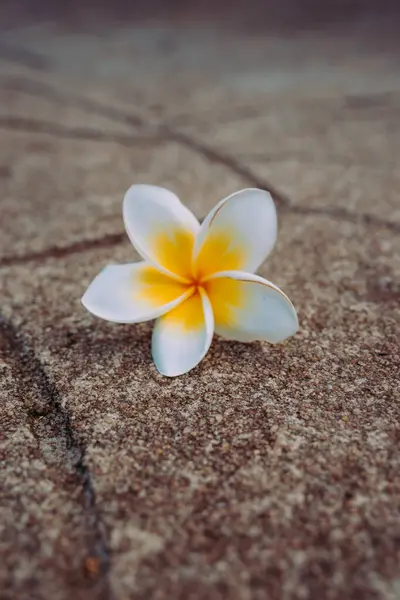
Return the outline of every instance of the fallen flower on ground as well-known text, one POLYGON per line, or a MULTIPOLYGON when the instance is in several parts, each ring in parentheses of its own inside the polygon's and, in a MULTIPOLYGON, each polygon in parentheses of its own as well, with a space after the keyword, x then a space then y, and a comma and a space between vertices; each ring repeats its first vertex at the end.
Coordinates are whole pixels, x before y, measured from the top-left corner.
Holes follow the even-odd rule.
POLYGON ((276 211, 271 195, 266 191, 252 188, 239 191, 219 202, 201 224, 171 191, 151 185, 133 185, 124 196, 123 215, 128 236, 143 260, 136 263, 106 266, 89 286, 82 299, 84 306, 97 317, 117 323, 135 323, 156 319, 152 340, 152 355, 158 371, 167 376, 176 376, 186 373, 198 364, 206 354, 210 346, 214 332, 224 337, 245 342, 259 340, 277 343, 294 334, 299 327, 296 312, 290 300, 276 285, 254 273, 270 252, 276 241, 277 229, 276 211))

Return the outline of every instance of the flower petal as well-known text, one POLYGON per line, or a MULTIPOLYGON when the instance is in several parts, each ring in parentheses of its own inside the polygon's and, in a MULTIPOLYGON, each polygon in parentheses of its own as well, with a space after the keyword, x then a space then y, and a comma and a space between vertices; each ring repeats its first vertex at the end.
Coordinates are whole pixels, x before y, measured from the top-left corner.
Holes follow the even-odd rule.
POLYGON ((171 274, 184 279, 191 279, 191 259, 195 238, 200 228, 199 222, 189 209, 185 207, 174 193, 163 188, 149 185, 133 185, 126 193, 123 205, 123 215, 126 229, 131 242, 143 258, 151 262, 166 274, 171 274))
POLYGON ((119 323, 135 323, 150 320, 158 317, 175 307, 192 293, 193 289, 174 280, 160 272, 146 262, 133 263, 135 264, 113 265, 106 266, 93 281, 89 286, 82 299, 84 307, 95 315, 106 320, 119 323))
POLYGON ((215 320, 215 332, 222 336, 240 341, 264 340, 273 343, 279 342, 294 334, 298 328, 298 321, 296 311, 288 298, 277 286, 259 276, 243 272, 227 271, 215 275, 207 281, 204 285, 212 306, 215 320))
POLYGON ((255 271, 265 259, 275 243, 277 232, 277 220, 275 207, 271 196, 267 191, 249 188, 235 193, 221 201, 208 215, 202 224, 196 240, 193 255, 193 266, 197 277, 201 279, 219 271, 232 270, 255 271))
POLYGON ((208 351, 213 337, 213 315, 210 303, 204 290, 200 289, 182 304, 157 320, 153 333, 152 348, 153 359, 158 370, 161 374, 172 377, 186 373, 198 364, 208 351))

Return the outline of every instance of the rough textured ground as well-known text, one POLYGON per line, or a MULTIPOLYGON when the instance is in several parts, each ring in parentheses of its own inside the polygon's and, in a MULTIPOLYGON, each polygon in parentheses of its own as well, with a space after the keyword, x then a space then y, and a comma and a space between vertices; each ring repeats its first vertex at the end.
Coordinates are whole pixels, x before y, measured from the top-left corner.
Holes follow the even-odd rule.
POLYGON ((398 600, 400 596, 399 368, 400 170, 399 53, 386 42, 359 34, 257 35, 164 27, 115 27, 96 32, 43 23, 2 32, 0 45, 1 319, 1 427, 3 434, 2 507, 2 597, 6 600, 223 600, 398 600), (161 378, 152 364, 149 352, 151 325, 117 326, 97 320, 81 308, 80 296, 104 263, 131 260, 133 253, 122 227, 121 199, 132 182, 148 182, 172 188, 201 218, 223 196, 247 185, 273 190, 280 217, 280 242, 262 272, 286 291, 299 310, 300 332, 283 346, 247 345, 216 340, 203 364, 187 375, 173 380, 161 378))

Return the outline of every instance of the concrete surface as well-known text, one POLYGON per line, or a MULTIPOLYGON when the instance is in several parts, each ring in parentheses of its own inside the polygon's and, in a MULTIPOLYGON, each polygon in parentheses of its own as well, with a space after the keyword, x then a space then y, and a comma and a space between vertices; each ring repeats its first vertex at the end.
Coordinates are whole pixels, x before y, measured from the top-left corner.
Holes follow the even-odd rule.
POLYGON ((396 600, 400 597, 399 367, 400 173, 399 53, 394 45, 354 33, 297 34, 282 38, 275 34, 159 26, 116 27, 98 31, 38 23, 2 31, 0 48, 1 314, 1 428, 3 432, 2 599, 9 600, 119 599, 192 600, 396 600), (261 272, 286 291, 299 311, 300 333, 281 346, 247 345, 216 340, 202 365, 187 375, 170 381, 159 376, 150 359, 151 325, 117 326, 93 318, 79 303, 84 289, 105 263, 131 260, 135 256, 123 230, 120 205, 125 191, 135 181, 170 186, 201 218, 223 196, 247 185, 272 189, 279 213, 280 233, 277 247, 261 272))

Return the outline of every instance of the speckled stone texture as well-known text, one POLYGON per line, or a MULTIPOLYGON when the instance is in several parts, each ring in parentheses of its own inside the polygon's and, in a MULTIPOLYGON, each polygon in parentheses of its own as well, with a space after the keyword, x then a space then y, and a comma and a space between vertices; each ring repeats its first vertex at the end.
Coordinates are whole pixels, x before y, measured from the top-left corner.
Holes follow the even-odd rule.
POLYGON ((0 49, 1 317, 0 324, 2 467, 1 597, 5 600, 398 600, 400 596, 400 406, 399 402, 400 148, 400 52, 391 41, 357 31, 286 35, 163 25, 114 26, 102 29, 39 22, 2 31, 0 49), (206 359, 190 374, 171 380, 157 374, 150 357, 151 324, 118 326, 95 319, 79 304, 83 291, 104 264, 137 258, 123 230, 120 201, 132 182, 154 183, 173 189, 201 219, 220 198, 242 187, 259 186, 273 191, 280 220, 280 241, 261 272, 285 290, 299 310, 300 332, 282 345, 240 344, 216 339, 206 359))

